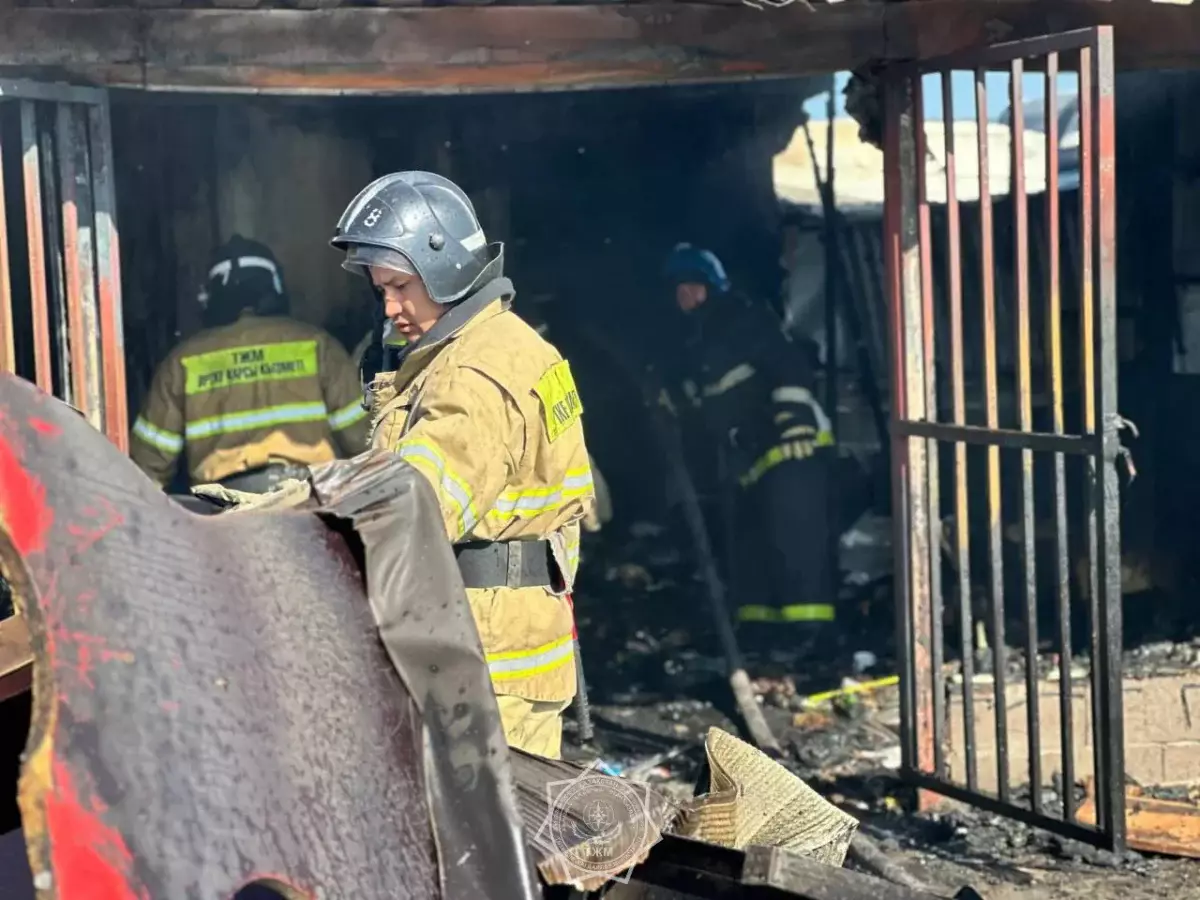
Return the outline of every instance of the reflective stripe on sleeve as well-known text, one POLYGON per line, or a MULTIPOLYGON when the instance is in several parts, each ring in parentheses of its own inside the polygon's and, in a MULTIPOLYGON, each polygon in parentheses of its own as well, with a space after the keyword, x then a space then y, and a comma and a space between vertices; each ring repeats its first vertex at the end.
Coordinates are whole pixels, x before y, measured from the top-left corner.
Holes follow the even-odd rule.
POLYGON ((737 617, 740 622, 767 622, 776 623, 799 622, 835 622, 835 607, 831 604, 793 604, 780 607, 773 607, 762 605, 747 605, 738 608, 737 617))
POLYGON ((721 395, 748 380, 756 374, 756 370, 746 362, 730 369, 715 382, 705 385, 702 391, 703 396, 710 398, 721 395))
POLYGON ((187 422, 185 428, 185 436, 190 440, 278 425, 292 424, 324 420, 328 413, 323 402, 306 403, 287 404, 206 418, 187 422))
POLYGON ((332 430, 337 431, 343 430, 362 420, 366 415, 366 411, 359 400, 355 400, 327 417, 332 430))
POLYGON ((477 523, 479 518, 474 506, 472 495, 466 483, 449 469, 441 453, 434 445, 425 440, 402 440, 397 450, 401 458, 424 470, 440 488, 442 492, 455 506, 461 534, 467 534, 477 523))
POLYGON ((139 416, 133 428, 133 434, 144 442, 161 451, 172 454, 177 454, 182 450, 184 441, 181 435, 153 425, 142 416, 139 416))
POLYGON ((505 521, 518 517, 531 517, 561 507, 566 500, 585 496, 594 489, 590 466, 568 471, 560 484, 517 491, 506 491, 501 493, 493 507, 487 514, 489 519, 505 521))
POLYGON ((774 403, 789 403, 807 406, 811 409, 816 422, 818 431, 823 433, 827 432, 832 435, 833 427, 832 422, 817 400, 807 388, 791 385, 777 387, 772 393, 771 398, 774 403))
POLYGON ((487 654, 486 658, 492 681, 504 681, 530 677, 550 671, 572 662, 574 658, 573 636, 569 634, 553 642, 525 651, 515 651, 487 654))

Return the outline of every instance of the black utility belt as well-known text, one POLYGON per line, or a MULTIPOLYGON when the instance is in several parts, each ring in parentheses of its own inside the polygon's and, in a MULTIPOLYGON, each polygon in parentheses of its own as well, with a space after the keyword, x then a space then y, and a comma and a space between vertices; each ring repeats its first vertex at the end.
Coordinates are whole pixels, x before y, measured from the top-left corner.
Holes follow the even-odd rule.
POLYGON ((559 590, 564 582, 554 559, 549 540, 516 540, 504 542, 475 541, 453 545, 464 587, 471 589, 496 588, 545 587, 559 590))

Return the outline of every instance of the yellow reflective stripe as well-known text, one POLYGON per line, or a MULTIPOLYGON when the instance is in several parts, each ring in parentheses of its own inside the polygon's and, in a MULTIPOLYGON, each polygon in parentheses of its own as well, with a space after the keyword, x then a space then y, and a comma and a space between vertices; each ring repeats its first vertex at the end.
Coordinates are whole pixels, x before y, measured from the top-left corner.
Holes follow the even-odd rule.
POLYGON ((834 445, 832 434, 819 431, 814 440, 791 441, 771 448, 759 458, 739 480, 743 487, 749 487, 763 477, 768 471, 784 461, 811 457, 817 447, 834 445))
POLYGON ((195 420, 185 423, 185 434, 188 440, 192 440, 224 434, 234 433, 266 427, 325 420, 327 412, 324 402, 286 404, 195 420))
POLYGON ((146 443, 166 453, 177 454, 182 450, 184 441, 181 435, 153 425, 143 417, 139 416, 132 430, 134 435, 146 443))
POLYGON ((503 681, 531 677, 560 667, 574 660, 574 644, 572 635, 568 635, 555 641, 529 650, 519 651, 510 651, 485 655, 492 681, 503 681))
POLYGON ((775 623, 794 622, 835 622, 835 607, 831 604, 793 604, 780 607, 771 607, 763 605, 747 605, 738 608, 737 617, 740 622, 771 622, 775 623))
POLYGON ((355 400, 328 416, 330 427, 335 431, 343 430, 353 425, 364 418, 367 411, 363 407, 361 401, 355 400))
POLYGON ((730 369, 715 382, 704 386, 702 391, 703 397, 710 398, 718 396, 738 386, 756 375, 755 369, 746 362, 730 369))
POLYGON ((435 485, 440 486, 442 493, 450 499, 455 506, 461 534, 467 534, 477 523, 479 518, 474 507, 472 494, 465 482, 448 467, 440 451, 430 442, 418 439, 406 439, 401 442, 397 450, 402 459, 418 465, 431 475, 435 485))
POLYGON ((181 361, 186 373, 185 394, 192 395, 237 385, 267 381, 276 381, 316 376, 318 372, 317 342, 312 340, 240 346, 185 357, 181 361))
POLYGON ((567 471, 563 482, 554 485, 502 492, 487 515, 492 520, 507 521, 520 516, 532 517, 561 507, 566 500, 587 495, 593 488, 593 480, 590 467, 584 467, 567 471))

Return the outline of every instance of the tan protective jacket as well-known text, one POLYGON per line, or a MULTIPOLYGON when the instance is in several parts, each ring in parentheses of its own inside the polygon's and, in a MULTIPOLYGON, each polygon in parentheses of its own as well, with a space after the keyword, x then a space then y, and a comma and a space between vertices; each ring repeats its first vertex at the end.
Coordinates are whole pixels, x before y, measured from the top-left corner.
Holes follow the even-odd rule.
MULTIPOLYGON (((397 452, 428 478, 437 494, 451 542, 549 539, 570 591, 578 564, 579 522, 595 498, 581 420, 582 409, 569 367, 556 350, 508 308, 508 298, 493 300, 444 338, 432 331, 406 355, 399 371, 378 377, 372 445, 397 452)), ((568 594, 556 595, 548 587, 467 590, 496 692, 538 701, 567 701, 576 693, 572 616, 568 594)))
POLYGON ((132 428, 131 458, 160 485, 169 481, 180 453, 185 451, 187 468, 192 484, 211 482, 271 463, 315 464, 366 450, 368 423, 357 371, 342 346, 324 330, 286 317, 245 315, 232 324, 203 331, 177 346, 156 370, 145 407, 132 428))

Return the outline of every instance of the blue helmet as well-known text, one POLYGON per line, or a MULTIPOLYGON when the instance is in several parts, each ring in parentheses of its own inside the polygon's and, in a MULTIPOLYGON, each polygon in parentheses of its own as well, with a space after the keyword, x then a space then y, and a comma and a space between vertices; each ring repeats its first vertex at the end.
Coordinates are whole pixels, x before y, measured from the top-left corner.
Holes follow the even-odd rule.
POLYGON ((712 251, 695 247, 688 243, 679 243, 673 249, 667 259, 664 269, 664 275, 671 284, 676 285, 688 282, 702 283, 721 293, 727 293, 731 287, 731 282, 721 261, 712 251))

